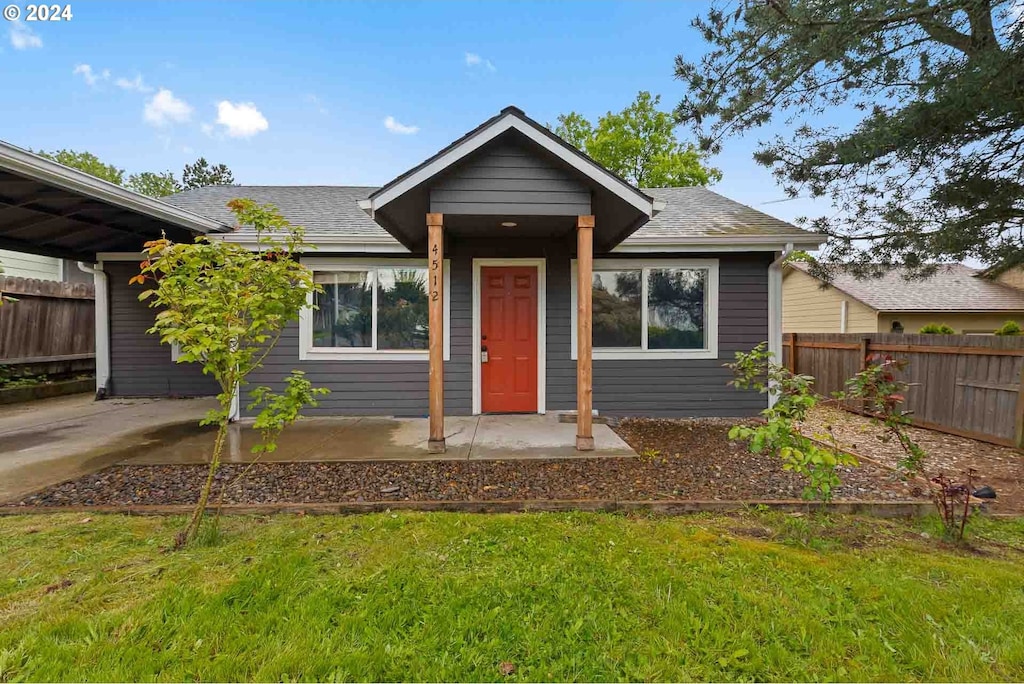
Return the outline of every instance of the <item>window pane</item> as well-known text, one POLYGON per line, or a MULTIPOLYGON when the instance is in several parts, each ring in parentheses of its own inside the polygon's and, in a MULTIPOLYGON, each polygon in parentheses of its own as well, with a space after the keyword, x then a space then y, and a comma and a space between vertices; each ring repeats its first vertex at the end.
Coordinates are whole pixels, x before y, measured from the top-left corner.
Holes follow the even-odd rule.
POLYGON ((707 271, 702 269, 651 269, 648 273, 648 349, 702 349, 706 347, 705 302, 707 271))
POLYGON ((324 291, 314 295, 314 302, 318 308, 313 313, 313 347, 344 347, 369 348, 372 344, 372 293, 368 272, 315 273, 315 281, 321 284, 324 291))
POLYGON ((641 270, 631 270, 629 271, 594 271, 593 276, 593 347, 598 348, 606 348, 641 347, 641 270))
POLYGON ((428 303, 427 270, 423 268, 410 268, 382 269, 377 270, 378 282, 378 350, 427 350, 429 345, 428 332, 428 303))

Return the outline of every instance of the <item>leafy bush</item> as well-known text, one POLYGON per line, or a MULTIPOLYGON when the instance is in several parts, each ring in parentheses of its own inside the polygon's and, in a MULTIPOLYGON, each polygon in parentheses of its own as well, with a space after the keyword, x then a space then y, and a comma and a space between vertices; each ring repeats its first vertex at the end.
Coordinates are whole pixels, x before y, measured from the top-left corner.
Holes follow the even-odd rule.
POLYGON ((1001 327, 994 331, 994 334, 998 336, 1018 336, 1022 334, 1022 328, 1016 321, 1008 320, 1001 327))
POLYGON ((730 429, 729 438, 746 440, 752 453, 760 453, 766 451, 780 458, 785 470, 794 472, 806 478, 808 482, 803 491, 804 499, 818 499, 824 503, 832 499, 834 490, 842 483, 836 472, 840 466, 857 466, 856 458, 840 449, 833 435, 817 435, 813 438, 806 436, 795 427, 821 399, 812 392, 813 377, 795 374, 775 362, 764 342, 747 353, 736 352, 736 362, 726 365, 736 377, 728 384, 741 389, 755 389, 773 399, 772 405, 762 412, 766 422, 759 425, 736 425, 730 429))
POLYGON ((919 331, 920 334, 942 334, 949 335, 956 334, 953 328, 945 324, 929 323, 922 327, 919 331))
POLYGON ((921 474, 926 453, 909 435, 907 428, 912 425, 911 413, 901 409, 908 384, 896 378, 896 373, 904 370, 908 362, 904 359, 896 359, 890 355, 873 355, 868 358, 867 367, 845 383, 846 391, 835 394, 838 400, 857 399, 864 401, 864 408, 875 423, 883 427, 882 441, 887 442, 895 439, 904 452, 904 458, 897 463, 908 474, 921 474))

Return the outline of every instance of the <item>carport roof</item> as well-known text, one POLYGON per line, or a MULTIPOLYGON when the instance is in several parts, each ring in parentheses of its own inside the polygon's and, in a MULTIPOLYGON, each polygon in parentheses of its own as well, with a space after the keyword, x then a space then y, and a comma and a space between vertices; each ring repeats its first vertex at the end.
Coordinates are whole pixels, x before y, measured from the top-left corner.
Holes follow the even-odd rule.
POLYGON ((192 239, 195 235, 230 231, 232 227, 222 222, 140 194, 55 162, 0 140, 0 248, 57 257, 93 261, 98 252, 139 251, 145 241, 157 238, 163 233, 176 240, 192 239))

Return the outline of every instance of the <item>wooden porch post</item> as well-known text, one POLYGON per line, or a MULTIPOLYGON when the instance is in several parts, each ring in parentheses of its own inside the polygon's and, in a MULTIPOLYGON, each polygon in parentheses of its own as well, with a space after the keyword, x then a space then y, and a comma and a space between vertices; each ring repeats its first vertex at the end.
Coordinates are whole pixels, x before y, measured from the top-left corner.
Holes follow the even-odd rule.
POLYGON ((444 453, 446 449, 444 430, 444 402, 443 398, 444 382, 443 357, 444 322, 443 309, 444 255, 443 232, 443 213, 427 213, 426 220, 428 231, 429 308, 428 318, 429 330, 429 430, 428 453, 444 453))
POLYGON ((578 267, 577 296, 577 425, 576 450, 589 451, 595 448, 592 430, 592 288, 594 215, 580 215, 577 222, 577 263, 578 267))

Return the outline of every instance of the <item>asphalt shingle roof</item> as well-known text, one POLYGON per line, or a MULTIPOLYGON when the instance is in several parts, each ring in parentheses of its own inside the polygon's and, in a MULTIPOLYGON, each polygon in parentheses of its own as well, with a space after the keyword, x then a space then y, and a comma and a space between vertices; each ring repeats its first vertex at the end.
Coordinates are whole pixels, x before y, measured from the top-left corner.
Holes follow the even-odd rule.
MULTIPOLYGON (((166 202, 232 225, 235 219, 225 205, 229 200, 238 197, 248 197, 260 203, 273 203, 292 223, 304 226, 310 239, 320 236, 348 236, 383 240, 394 239, 358 207, 358 201, 366 198, 378 188, 358 186, 211 186, 187 191, 164 198, 166 202)), ((806 237, 808 233, 790 224, 700 187, 654 188, 641 190, 657 200, 665 201, 667 207, 624 242, 636 239, 672 239, 698 237, 729 237, 767 235, 806 237)))
MULTIPOLYGON (((905 280, 903 270, 893 268, 878 278, 859 279, 849 273, 839 270, 835 273, 831 285, 879 311, 1024 311, 1024 292, 1008 286, 977 276, 978 270, 959 264, 941 265, 935 275, 923 280, 905 280)), ((808 268, 805 264, 793 263, 794 267, 806 272, 808 268)))

